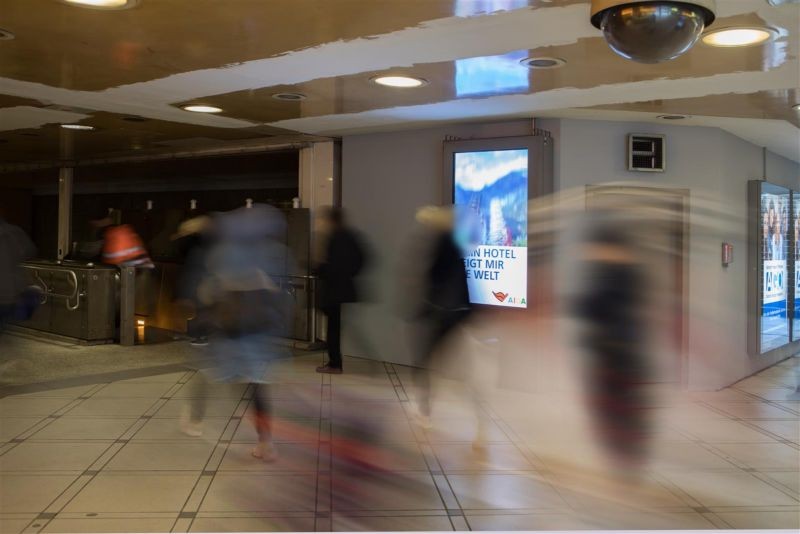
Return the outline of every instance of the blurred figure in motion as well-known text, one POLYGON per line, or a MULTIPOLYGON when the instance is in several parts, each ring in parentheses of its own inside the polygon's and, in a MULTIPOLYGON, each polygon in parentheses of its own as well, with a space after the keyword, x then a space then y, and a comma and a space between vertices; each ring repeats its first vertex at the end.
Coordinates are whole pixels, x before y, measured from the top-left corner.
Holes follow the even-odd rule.
POLYGON ((207 216, 199 216, 187 220, 180 224, 178 230, 172 237, 178 247, 180 256, 184 259, 178 278, 177 297, 179 301, 191 316, 187 329, 193 346, 204 346, 208 344, 208 337, 210 325, 209 309, 201 303, 198 297, 198 290, 201 282, 207 274, 206 263, 206 257, 212 243, 212 220, 207 216))
POLYGON ((615 466, 621 469, 621 474, 630 474, 644 464, 647 459, 650 424, 646 411, 648 398, 645 388, 650 378, 650 364, 646 348, 647 326, 644 316, 645 274, 636 254, 636 249, 621 224, 605 224, 592 229, 578 257, 583 262, 584 286, 574 303, 576 316, 583 321, 581 343, 585 351, 585 391, 594 428, 615 466))
POLYGON ((430 206, 419 209, 416 218, 428 235, 423 237, 427 245, 427 250, 417 257, 426 257, 430 260, 421 276, 420 301, 415 319, 418 326, 419 359, 415 377, 418 392, 416 420, 423 427, 430 428, 431 400, 431 387, 430 370, 447 337, 470 316, 471 307, 462 252, 456 242, 453 233, 453 211, 449 208, 430 206))
POLYGON ((104 211, 91 221, 92 226, 96 228, 101 237, 102 248, 100 252, 100 260, 104 263, 124 267, 134 267, 151 269, 155 267, 150 259, 141 238, 131 226, 127 224, 115 225, 110 212, 104 211))
MULTIPOLYGON (((209 345, 214 367, 206 372, 214 381, 246 383, 253 385, 254 422, 259 441, 252 452, 253 456, 268 461, 276 459, 271 437, 271 411, 267 382, 269 367, 276 359, 288 355, 288 349, 280 345, 274 337, 286 334, 291 316, 291 297, 281 289, 281 281, 290 270, 291 257, 284 241, 286 221, 278 210, 266 205, 254 205, 218 215, 215 219, 215 239, 206 256, 206 273, 198 289, 198 299, 212 311, 215 332, 209 345)), ((194 396, 192 423, 198 425, 205 412, 205 396, 194 396)))
POLYGON ((32 258, 35 254, 36 250, 34 245, 22 229, 5 221, 0 213, 0 334, 1 336, 8 321, 19 314, 21 308, 28 307, 24 294, 24 281, 20 265, 24 261, 32 258))
POLYGON ((367 261, 366 250, 355 232, 346 225, 343 211, 336 207, 327 207, 320 215, 321 230, 327 235, 324 257, 316 269, 321 283, 320 294, 320 305, 327 318, 326 340, 328 355, 328 363, 317 368, 317 373, 342 374, 341 332, 342 305, 359 301, 356 278, 363 270, 367 261))

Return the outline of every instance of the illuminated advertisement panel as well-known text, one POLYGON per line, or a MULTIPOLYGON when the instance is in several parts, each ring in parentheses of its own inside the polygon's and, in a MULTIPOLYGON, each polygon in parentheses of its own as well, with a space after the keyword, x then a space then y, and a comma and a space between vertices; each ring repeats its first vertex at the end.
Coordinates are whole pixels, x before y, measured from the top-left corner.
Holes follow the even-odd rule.
POLYGON ((456 207, 455 233, 457 241, 463 246, 471 303, 520 308, 527 308, 527 233, 528 181, 528 148, 489 151, 455 152, 453 164, 454 199, 456 207))
POLYGON ((762 353, 789 343, 788 307, 790 284, 794 290, 795 280, 789 280, 789 244, 791 213, 790 193, 788 189, 764 182, 761 189, 760 202, 760 234, 759 238, 760 248, 759 255, 762 267, 761 294, 761 310, 760 349, 762 353))
POLYGON ((793 245, 790 249, 793 256, 794 300, 794 307, 792 331, 792 341, 800 340, 800 193, 793 191, 792 194, 792 231, 790 234, 793 241, 793 245))

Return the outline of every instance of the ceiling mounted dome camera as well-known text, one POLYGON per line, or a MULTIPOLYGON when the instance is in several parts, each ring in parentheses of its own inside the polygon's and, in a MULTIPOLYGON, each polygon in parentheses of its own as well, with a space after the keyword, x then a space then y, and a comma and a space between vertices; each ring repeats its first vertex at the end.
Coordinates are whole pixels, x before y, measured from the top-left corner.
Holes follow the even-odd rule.
POLYGON ((673 59, 688 51, 696 42, 702 33, 715 19, 715 0, 592 0, 591 13, 591 23, 602 31, 605 39, 613 51, 623 57, 642 63, 656 63, 673 59))

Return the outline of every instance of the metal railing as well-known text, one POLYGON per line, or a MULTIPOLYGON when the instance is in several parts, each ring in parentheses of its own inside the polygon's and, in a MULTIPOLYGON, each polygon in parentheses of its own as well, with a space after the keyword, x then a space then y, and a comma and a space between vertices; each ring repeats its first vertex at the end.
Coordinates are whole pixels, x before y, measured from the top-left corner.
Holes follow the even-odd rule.
POLYGON ((72 289, 70 293, 66 294, 55 292, 42 278, 39 272, 41 268, 23 264, 23 268, 33 271, 32 273, 37 285, 42 292, 42 296, 40 300, 40 304, 45 304, 49 298, 60 299, 64 299, 66 308, 71 311, 75 311, 80 308, 81 302, 86 295, 85 291, 80 291, 78 279, 76 273, 69 269, 54 269, 50 272, 61 272, 65 274, 66 278, 72 289), (74 305, 70 302, 74 300, 74 305))

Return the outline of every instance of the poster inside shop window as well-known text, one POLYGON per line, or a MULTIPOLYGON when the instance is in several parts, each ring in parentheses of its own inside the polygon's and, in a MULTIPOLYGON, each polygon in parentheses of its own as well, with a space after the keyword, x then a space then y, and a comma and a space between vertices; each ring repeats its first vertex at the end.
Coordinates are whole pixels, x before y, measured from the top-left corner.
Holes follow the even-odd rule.
POLYGON ((794 208, 791 204, 790 191, 785 188, 764 182, 761 189, 760 202, 760 259, 762 263, 762 298, 760 344, 762 353, 789 343, 789 319, 788 308, 790 284, 793 291, 798 282, 789 279, 789 240, 791 235, 790 228, 794 208))
POLYGON ((471 303, 518 308, 527 308, 528 149, 489 150, 454 153, 454 201, 456 208, 455 237, 462 247, 471 303))

